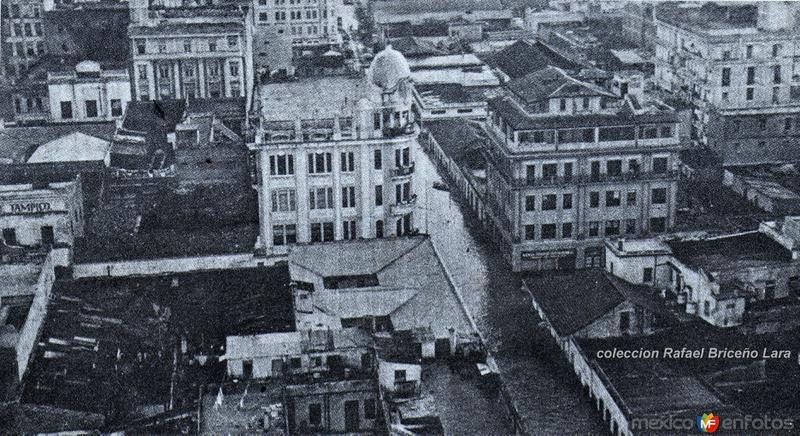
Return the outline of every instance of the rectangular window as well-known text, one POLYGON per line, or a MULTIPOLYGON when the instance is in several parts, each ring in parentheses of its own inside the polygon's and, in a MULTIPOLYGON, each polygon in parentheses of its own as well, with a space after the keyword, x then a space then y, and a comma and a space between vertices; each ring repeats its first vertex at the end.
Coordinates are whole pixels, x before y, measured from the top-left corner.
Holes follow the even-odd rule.
POLYGON ((323 223, 311 223, 311 242, 327 242, 334 240, 333 222, 325 222, 323 223))
POLYGON ((605 224, 605 236, 614 236, 620 234, 620 220, 608 220, 605 224))
POLYGON ((625 233, 628 234, 635 234, 637 233, 636 228, 636 219, 627 219, 625 225, 625 233))
POLYGON ((560 99, 559 106, 560 111, 566 111, 566 106, 567 104, 566 99, 562 99, 564 98, 560 99))
POLYGON ((272 205, 272 212, 288 212, 296 210, 296 195, 294 189, 277 189, 272 191, 271 195, 272 205))
POLYGON ((748 58, 748 59, 753 57, 753 45, 747 45, 746 48, 746 58, 748 58))
POLYGON ((89 118, 93 118, 97 117, 97 100, 87 100, 83 103, 86 107, 86 117, 89 118))
POLYGON ((589 237, 598 237, 599 235, 600 222, 596 221, 590 221, 588 224, 588 231, 589 237))
POLYGON ((754 85, 756 82, 756 67, 747 67, 747 84, 750 85, 754 85))
POLYGON ((269 156, 270 175, 294 175, 294 162, 293 155, 289 154, 280 154, 278 155, 273 155, 269 156))
POLYGON ((653 268, 651 267, 647 267, 643 268, 643 282, 648 283, 652 282, 653 278, 653 268))
POLYGON ((542 197, 542 207, 541 205, 542 210, 555 210, 557 207, 557 194, 547 194, 542 197))
POLYGON ((525 200, 525 210, 528 211, 534 211, 535 209, 535 196, 533 195, 526 195, 525 200))
POLYGON ((572 198, 573 198, 572 194, 563 194, 562 197, 562 209, 567 210, 572 209, 572 198))
POLYGON ((746 89, 746 100, 748 101, 752 101, 754 98, 754 88, 751 87, 746 89))
POLYGON ((631 312, 625 311, 619 313, 619 330, 622 332, 626 332, 629 330, 630 326, 630 316, 631 312))
POLYGON ((721 86, 726 87, 730 86, 731 70, 731 69, 727 67, 722 69, 722 73, 721 86))
POLYGON ((19 245, 16 237, 16 230, 13 228, 4 228, 2 231, 3 242, 4 241, 6 245, 19 245))
POLYGON ((376 238, 382 238, 384 235, 384 224, 383 220, 377 220, 375 223, 375 232, 376 238))
POLYGON ((563 223, 562 226, 562 238, 570 238, 572 237, 573 225, 572 223, 563 223))
POLYGON ((343 240, 351 240, 356 239, 357 236, 356 231, 357 227, 356 220, 346 220, 342 222, 343 226, 343 240))
POLYGON ((667 173, 668 167, 668 158, 664 157, 655 157, 652 162, 653 172, 657 174, 662 174, 667 173))
POLYGON ((667 200, 667 192, 666 188, 653 188, 652 191, 652 199, 651 197, 652 204, 666 204, 667 200))
POLYGON ((117 117, 122 116, 122 104, 120 99, 111 99, 110 104, 111 102, 111 114, 113 117, 117 117))
POLYGON ((71 101, 62 101, 61 103, 60 101, 60 106, 61 118, 64 119, 71 119, 73 116, 72 109, 72 105, 71 101))
POLYGON ((227 44, 229 48, 236 48, 238 45, 238 37, 234 35, 229 35, 227 38, 227 44))
POLYGON ((781 65, 775 65, 772 67, 773 71, 773 83, 778 84, 782 83, 781 65))
POLYGON ((607 175, 612 176, 620 176, 622 173, 622 161, 617 159, 613 160, 606 161, 606 169, 607 175))
POLYGON ((292 224, 286 225, 273 225, 273 245, 280 246, 288 244, 292 244, 296 243, 296 225, 292 224))
POLYGON ((382 206, 383 204, 383 189, 382 185, 376 185, 375 188, 375 206, 382 206))
POLYGON ((635 191, 631 191, 626 193, 626 205, 629 206, 635 206, 637 202, 637 192, 635 191))
POLYGON ((600 162, 598 161, 592 161, 590 164, 590 180, 593 181, 599 181, 600 177, 600 162))
POLYGON ((313 427, 317 427, 321 426, 322 420, 322 408, 321 404, 317 403, 313 403, 308 406, 309 424, 313 427))
POLYGON ((600 201, 599 202, 600 195, 599 197, 599 192, 594 191, 590 193, 589 205, 591 208, 595 208, 599 207, 600 201))
POLYGON ((332 169, 332 153, 328 152, 322 152, 318 153, 308 153, 308 174, 317 174, 330 173, 332 169))
POLYGON ((144 39, 138 39, 136 40, 137 54, 145 54, 146 50, 146 44, 144 39))
POLYGON ((573 170, 573 163, 569 162, 565 163, 564 162, 563 171, 563 176, 565 181, 570 181, 572 180, 573 170))
POLYGON ((556 230, 557 229, 556 224, 541 224, 541 239, 554 239, 557 237, 556 230))
POLYGON ((552 163, 550 164, 542 164, 542 179, 552 181, 556 179, 557 175, 557 164, 552 163))
POLYGON ((342 208, 356 208, 355 188, 353 185, 348 187, 342 187, 342 208))
POLYGON ((382 168, 382 154, 381 150, 378 149, 374 151, 374 169, 377 170, 381 170, 382 168))
POLYGON ((650 218, 650 231, 654 233, 661 233, 666 231, 666 219, 662 217, 658 218, 650 218))
POLYGON ((529 225, 525 225, 525 239, 530 241, 535 239, 535 225, 531 224, 527 224, 529 225))
POLYGON ((535 184, 536 173, 536 169, 535 165, 526 165, 526 183, 530 186, 535 184))
POLYGON ((606 191, 605 199, 605 203, 606 207, 613 207, 620 206, 621 202, 621 196, 619 191, 606 191))
POLYGON ((340 155, 340 162, 341 172, 351 172, 355 171, 355 167, 354 154, 353 152, 342 152, 340 155))
POLYGON ((329 209, 333 208, 333 188, 327 187, 329 188, 321 188, 311 189, 309 192, 309 203, 310 209, 329 209))

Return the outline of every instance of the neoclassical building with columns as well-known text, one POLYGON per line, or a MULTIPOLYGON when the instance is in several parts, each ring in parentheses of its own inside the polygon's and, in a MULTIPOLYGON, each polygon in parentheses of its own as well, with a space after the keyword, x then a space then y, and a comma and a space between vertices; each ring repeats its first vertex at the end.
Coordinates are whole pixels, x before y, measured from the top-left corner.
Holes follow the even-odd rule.
POLYGON ((256 165, 255 185, 259 193, 260 233, 258 247, 270 254, 285 253, 288 245, 299 243, 315 243, 362 238, 376 238, 405 235, 415 231, 414 213, 417 197, 414 193, 415 157, 420 151, 416 140, 418 133, 418 114, 414 105, 410 70, 404 56, 389 46, 375 57, 367 73, 338 76, 315 77, 297 81, 263 84, 258 91, 258 124, 249 143, 256 165))

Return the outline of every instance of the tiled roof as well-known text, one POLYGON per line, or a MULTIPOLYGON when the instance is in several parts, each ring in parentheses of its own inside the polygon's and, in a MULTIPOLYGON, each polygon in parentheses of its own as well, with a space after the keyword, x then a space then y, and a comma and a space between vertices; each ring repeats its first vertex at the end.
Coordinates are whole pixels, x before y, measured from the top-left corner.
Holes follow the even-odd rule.
POLYGON ((557 97, 570 97, 587 96, 610 95, 610 93, 595 85, 572 78, 559 68, 549 67, 510 81, 505 86, 526 104, 557 97))
POLYGON ((603 270, 599 269, 584 269, 566 273, 560 272, 547 273, 526 276, 523 280, 536 302, 541 308, 550 324, 560 336, 568 336, 589 325, 594 321, 610 312, 626 300, 623 294, 616 289, 603 270))
POLYGON ((524 40, 520 40, 503 49, 493 56, 493 64, 511 78, 519 78, 531 73, 544 69, 550 66, 566 69, 577 69, 579 65, 570 61, 554 52, 539 42, 529 42, 524 40))

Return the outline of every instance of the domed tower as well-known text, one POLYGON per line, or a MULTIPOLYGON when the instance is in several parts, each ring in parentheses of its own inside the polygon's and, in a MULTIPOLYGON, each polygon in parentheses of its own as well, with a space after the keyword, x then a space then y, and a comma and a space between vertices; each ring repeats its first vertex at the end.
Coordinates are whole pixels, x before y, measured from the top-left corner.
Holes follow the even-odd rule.
POLYGON ((388 45, 385 49, 376 55, 370 66, 368 77, 380 96, 380 100, 374 99, 376 107, 373 108, 373 133, 384 140, 380 142, 381 151, 380 156, 385 156, 382 186, 387 187, 386 197, 390 199, 384 220, 380 221, 381 226, 386 225, 386 234, 397 236, 406 235, 415 232, 415 215, 418 184, 414 183, 414 161, 418 151, 416 117, 413 86, 409 64, 402 54, 388 45))
POLYGON ((382 126, 383 131, 404 129, 415 121, 415 115, 412 109, 413 99, 411 72, 409 65, 403 54, 393 49, 391 45, 387 45, 385 49, 378 53, 373 60, 369 69, 369 77, 373 85, 379 88, 381 95, 382 126))

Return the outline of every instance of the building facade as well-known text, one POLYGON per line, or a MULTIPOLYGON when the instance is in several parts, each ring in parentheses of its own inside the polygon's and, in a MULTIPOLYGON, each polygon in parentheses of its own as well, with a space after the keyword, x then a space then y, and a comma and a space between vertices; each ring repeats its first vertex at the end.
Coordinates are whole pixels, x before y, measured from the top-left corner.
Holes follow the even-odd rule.
POLYGON ((2 229, 2 240, 5 246, 14 247, 34 247, 51 246, 55 244, 64 244, 73 245, 75 238, 83 235, 84 225, 83 201, 80 177, 74 181, 54 183, 43 185, 21 184, 0 186, 0 229, 2 229))
POLYGON ((2 42, 2 56, 3 70, 0 76, 4 75, 9 80, 13 80, 21 76, 33 62, 46 52, 43 28, 44 1, 40 0, 16 0, 12 1, 4 1, 0 7, 1 12, 0 19, 2 42))
POLYGON ((131 16, 129 30, 133 70, 134 96, 135 100, 144 100, 238 97, 251 97, 254 81, 253 54, 253 21, 252 10, 233 3, 215 3, 208 5, 196 6, 169 1, 160 2, 144 0, 135 0, 129 3, 131 16))
POLYGON ((489 118, 486 124, 487 164, 486 211, 493 221, 493 232, 502 244, 504 254, 516 270, 565 269, 602 266, 602 238, 619 235, 631 235, 666 232, 674 225, 677 185, 677 151, 681 148, 679 119, 673 109, 656 102, 643 104, 644 95, 620 97, 594 85, 571 78, 562 70, 551 67, 508 83, 509 95, 489 102, 489 118))
POLYGON ((743 4, 709 5, 682 8, 671 5, 660 5, 656 11, 657 38, 655 82, 690 101, 693 107, 692 139, 695 144, 711 146, 722 157, 725 164, 763 162, 786 160, 795 152, 793 144, 800 133, 797 114, 800 110, 800 76, 797 72, 800 28, 795 18, 799 5, 788 2, 762 2, 756 6, 743 4))
POLYGON ((297 51, 309 47, 330 46, 339 46, 342 41, 339 29, 342 24, 340 16, 341 0, 253 0, 256 23, 256 34, 274 35, 280 38, 289 38, 297 51))
POLYGON ((127 103, 131 100, 130 81, 127 70, 103 70, 97 62, 85 61, 78 64, 73 72, 48 72, 48 99, 50 106, 51 121, 60 122, 87 121, 104 121, 121 118, 127 103))
POLYGON ((256 181, 258 190, 261 228, 259 246, 270 252, 284 252, 289 244, 406 235, 415 230, 414 213, 416 199, 414 181, 414 160, 419 148, 416 139, 418 132, 409 67, 400 53, 388 47, 374 59, 368 77, 359 76, 320 77, 296 82, 267 84, 261 87, 260 121, 250 146, 256 157, 256 181))

